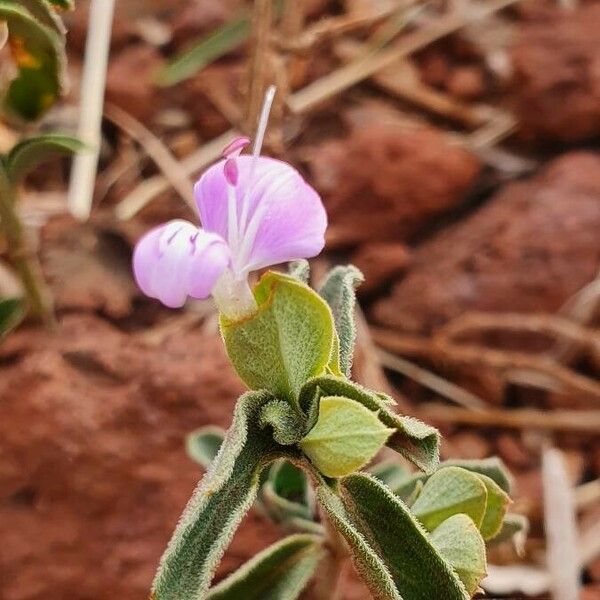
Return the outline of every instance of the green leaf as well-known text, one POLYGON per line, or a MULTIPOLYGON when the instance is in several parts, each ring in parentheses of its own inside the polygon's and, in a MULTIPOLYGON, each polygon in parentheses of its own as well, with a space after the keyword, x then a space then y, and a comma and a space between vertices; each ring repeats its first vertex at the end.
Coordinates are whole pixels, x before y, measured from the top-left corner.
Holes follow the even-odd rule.
POLYGON ((319 398, 323 396, 339 396, 355 400, 371 411, 378 411, 378 418, 387 427, 396 431, 388 440, 386 445, 398 452, 418 467, 427 472, 434 470, 438 463, 440 436, 437 430, 411 417, 398 415, 390 409, 388 402, 384 401, 381 396, 343 378, 326 375, 309 380, 302 389, 300 396, 300 405, 307 415, 311 415, 319 398))
POLYGON ((429 532, 434 529, 449 517, 459 513, 467 514, 479 528, 481 524, 486 510, 487 500, 487 488, 477 475, 458 467, 447 467, 437 471, 428 479, 419 495, 410 509, 429 532))
POLYGON ((48 2, 58 8, 65 10, 72 10, 74 7, 74 0, 48 0, 48 2))
POLYGON ((20 4, 30 12, 32 16, 44 25, 54 29, 59 35, 64 36, 66 32, 64 25, 53 6, 54 4, 58 5, 58 3, 51 0, 19 0, 20 4))
POLYGON ((431 541, 440 554, 452 567, 461 580, 470 596, 475 593, 481 581, 486 574, 486 553, 484 540, 472 520, 466 514, 456 514, 439 525, 430 535, 431 541))
POLYGON ((268 480, 272 483, 274 491, 281 497, 298 502, 306 503, 307 493, 308 495, 309 483, 307 477, 303 470, 288 461, 282 460, 277 462, 270 468, 268 480))
POLYGON ((259 307, 256 314, 240 321, 231 321, 221 315, 221 330, 229 357, 239 375, 250 389, 266 389, 279 397, 295 402, 301 388, 308 379, 324 372, 330 356, 333 340, 333 320, 329 307, 313 290, 289 276, 269 271, 261 279, 253 291, 259 307))
POLYGON ((207 36, 202 38, 190 48, 178 56, 159 73, 157 84, 164 86, 172 86, 193 76, 205 67, 235 49, 248 37, 250 29, 250 20, 244 16, 228 22, 207 36))
POLYGON ((403 503, 399 500, 383 485, 374 478, 364 474, 353 474, 340 480, 341 503, 337 504, 325 495, 323 485, 318 490, 318 498, 325 501, 324 507, 333 523, 349 544, 354 561, 376 599, 427 600, 464 600, 468 597, 462 584, 450 565, 440 556, 422 527, 403 503), (384 574, 391 578, 393 588, 389 589, 389 581, 384 574))
POLYGON ((523 552, 525 543, 530 527, 529 520, 524 515, 510 513, 505 516, 500 532, 490 541, 490 545, 496 545, 504 542, 511 541, 515 549, 520 556, 523 552))
POLYGON ((371 592, 375 600, 404 600, 400 595, 391 574, 383 560, 369 544, 366 538, 353 521, 340 497, 335 494, 327 485, 323 484, 317 488, 316 494, 318 502, 322 507, 331 523, 344 539, 348 545, 352 559, 357 571, 371 592))
POLYGON ((392 460, 387 460, 378 463, 369 468, 369 473, 389 488, 393 490, 395 488, 402 482, 409 478, 410 476, 406 468, 405 468, 396 461, 392 460))
POLYGON ((7 298, 3 299, 0 299, 0 340, 11 331, 20 323, 25 313, 23 302, 21 298, 7 298))
POLYGON ((296 600, 311 578, 318 563, 324 554, 322 537, 308 534, 296 534, 283 539, 258 554, 234 573, 210 590, 205 599, 210 600, 278 600, 296 600))
POLYGON ((227 546, 242 518, 252 504, 257 494, 261 470, 274 460, 287 456, 284 448, 275 444, 269 432, 257 426, 261 408, 273 398, 268 392, 248 392, 238 400, 234 414, 233 422, 224 439, 223 445, 216 458, 196 489, 181 518, 163 556, 153 584, 152 600, 203 600, 206 596, 212 576, 227 546))
POLYGON ((304 434, 306 418, 287 401, 276 399, 269 402, 261 409, 261 413, 259 421, 259 426, 263 428, 268 426, 272 428, 274 440, 278 443, 284 445, 290 445, 298 443, 304 434))
POLYGON ((323 397, 320 401, 318 421, 308 434, 300 442, 300 447, 319 471, 328 477, 341 477, 360 469, 376 455, 394 430, 385 426, 378 418, 377 413, 371 411, 355 401, 342 397, 323 397))
MULTIPOLYGON (((497 457, 493 457, 480 460, 459 459, 455 460, 447 460, 440 463, 437 470, 440 470, 449 466, 455 466, 463 468, 474 473, 484 475, 495 481, 503 491, 510 493, 512 485, 512 478, 508 470, 501 459, 497 457)), ((400 481, 392 488, 395 494, 405 501, 414 494, 414 487, 420 483, 424 484, 429 476, 418 473, 408 477, 404 481, 400 481)))
POLYGON ((288 275, 296 279, 302 283, 308 284, 310 275, 310 266, 307 260, 302 259, 290 262, 288 266, 288 275))
POLYGON ((454 459, 445 461, 440 464, 440 468, 448 466, 457 466, 463 468, 472 472, 481 474, 490 478, 498 484, 502 490, 509 494, 511 493, 513 482, 510 472, 502 460, 498 457, 491 457, 484 459, 454 459))
POLYGON ((64 48, 64 40, 56 31, 36 20, 30 12, 22 6, 8 0, 0 0, 0 20, 6 21, 9 31, 9 41, 12 55, 18 69, 17 75, 10 84, 4 100, 4 105, 8 112, 26 120, 34 120, 39 118, 51 107, 62 92, 66 59, 64 48))
POLYGON ((208 426, 197 429, 186 436, 186 449, 189 456, 204 468, 207 469, 216 457, 224 439, 225 433, 220 427, 214 426, 208 426))
POLYGON ((319 290, 319 294, 325 299, 332 311, 336 330, 339 340, 339 363, 342 374, 349 377, 351 369, 356 333, 354 314, 356 299, 355 289, 364 279, 362 274, 355 266, 350 265, 346 266, 337 266, 330 271, 319 290))
POLYGON ((18 184, 26 175, 43 162, 62 154, 72 154, 84 151, 87 147, 79 140, 71 136, 58 134, 46 134, 25 139, 16 144, 6 156, 6 166, 9 177, 13 184, 18 184))
POLYGON ((484 475, 479 474, 477 475, 487 488, 487 501, 485 513, 483 519, 479 528, 484 539, 489 540, 493 538, 500 532, 505 515, 512 501, 506 492, 492 479, 484 475))

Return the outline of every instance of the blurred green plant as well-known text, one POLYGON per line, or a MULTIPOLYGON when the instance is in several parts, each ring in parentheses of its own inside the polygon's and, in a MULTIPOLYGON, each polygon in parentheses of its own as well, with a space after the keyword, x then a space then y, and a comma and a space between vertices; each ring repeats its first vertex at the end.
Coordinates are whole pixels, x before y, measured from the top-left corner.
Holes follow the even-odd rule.
MULTIPOLYGON (((209 65, 233 51, 245 42, 249 38, 251 27, 250 10, 243 10, 237 17, 219 27, 207 35, 203 36, 191 43, 189 47, 184 50, 159 71, 156 82, 160 85, 167 87, 175 85, 192 77, 209 65)), ((281 14, 284 6, 284 0, 275 0, 274 5, 275 14, 281 14)))
POLYGON ((358 386, 343 374, 350 371, 354 340, 354 289, 363 277, 354 267, 337 267, 326 278, 319 295, 306 285, 308 270, 305 262, 291 266, 289 275, 268 272, 255 288, 258 312, 237 322, 222 321, 224 341, 235 368, 251 389, 239 399, 229 431, 210 426, 192 432, 187 439, 188 454, 207 471, 187 507, 161 562, 153 587, 153 600, 258 598, 295 600, 313 577, 322 598, 333 598, 343 561, 350 558, 375 598, 382 600, 420 600, 427 598, 466 600, 476 594, 486 571, 486 547, 501 541, 515 540, 527 529, 524 518, 509 514, 511 477, 500 459, 438 462, 440 436, 434 428, 392 410, 393 399, 358 386), (252 506, 288 534, 215 586, 209 587, 215 569, 244 514, 252 506), (375 464, 364 472, 355 472, 370 462, 384 445, 396 451, 421 471, 408 470, 398 459, 375 464))
MULTIPOLYGON (((38 120, 51 108, 64 91, 66 62, 65 45, 65 29, 56 9, 72 9, 71 0, 0 0, 0 19, 7 32, 9 48, 15 67, 15 74, 1 94, 3 115, 15 124, 25 124, 38 120)), ((7 242, 9 260, 20 278, 26 298, 26 309, 35 317, 51 325, 54 320, 51 299, 40 272, 36 256, 29 248, 24 227, 18 212, 18 198, 20 186, 27 174, 43 162, 59 154, 69 154, 83 150, 83 144, 71 136, 55 134, 45 134, 25 137, 8 152, 0 156, 0 230, 7 242)))

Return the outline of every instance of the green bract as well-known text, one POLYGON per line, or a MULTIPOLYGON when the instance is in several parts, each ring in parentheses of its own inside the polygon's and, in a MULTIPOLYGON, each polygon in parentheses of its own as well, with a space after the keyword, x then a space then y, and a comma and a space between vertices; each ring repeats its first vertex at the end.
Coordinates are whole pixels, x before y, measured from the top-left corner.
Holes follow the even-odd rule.
POLYGON ((236 370, 244 382, 252 389, 265 389, 280 397, 290 400, 296 399, 303 384, 310 378, 325 372, 332 350, 334 330, 332 315, 328 305, 316 293, 293 277, 269 271, 254 289, 254 294, 259 307, 257 314, 240 321, 232 321, 221 317, 221 328, 228 354, 236 370))
POLYGON ((374 457, 395 430, 387 427, 379 420, 376 414, 355 401, 342 397, 325 397, 320 400, 318 421, 307 436, 300 441, 300 446, 320 472, 329 477, 340 477, 351 473, 361 468, 374 457))

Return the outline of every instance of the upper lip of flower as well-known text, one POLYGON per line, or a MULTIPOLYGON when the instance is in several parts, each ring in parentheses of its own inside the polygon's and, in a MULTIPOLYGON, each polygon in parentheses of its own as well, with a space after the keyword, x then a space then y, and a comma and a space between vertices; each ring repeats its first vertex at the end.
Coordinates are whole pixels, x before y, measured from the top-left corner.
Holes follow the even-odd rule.
POLYGON ((194 192, 202 222, 202 229, 184 221, 170 222, 150 232, 139 241, 134 254, 134 274, 142 291, 170 306, 181 306, 187 296, 206 297, 215 289, 216 282, 226 276, 238 285, 234 294, 231 285, 219 286, 218 295, 239 295, 239 285, 247 286, 246 279, 250 271, 295 259, 316 256, 323 247, 327 218, 319 195, 292 166, 282 161, 259 155, 274 88, 267 93, 252 154, 240 156, 241 149, 249 143, 248 138, 239 138, 227 147, 224 158, 209 168, 195 185, 194 192))

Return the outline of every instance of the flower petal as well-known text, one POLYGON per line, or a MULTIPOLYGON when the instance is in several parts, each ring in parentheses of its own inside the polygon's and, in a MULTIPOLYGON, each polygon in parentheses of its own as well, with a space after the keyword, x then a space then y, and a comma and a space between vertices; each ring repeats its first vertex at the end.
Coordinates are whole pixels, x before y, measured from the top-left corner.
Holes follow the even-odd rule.
MULTIPOLYGON (((232 247, 232 259, 237 271, 248 271, 295 259, 313 257, 323 249, 327 217, 319 195, 290 164, 271 158, 259 157, 252 168, 253 156, 243 155, 235 159, 238 170, 238 182, 235 188, 238 221, 245 212, 247 216, 245 223, 240 223, 241 240, 237 247, 232 247), (242 207, 244 202, 248 203, 247 208, 242 207)), ((226 239, 228 234, 227 191, 227 182, 224 172, 224 162, 220 161, 206 171, 195 186, 195 195, 204 228, 226 239)))
POLYGON ((229 250, 223 239, 216 235, 202 230, 187 221, 174 220, 152 230, 141 239, 136 246, 133 257, 133 266, 135 278, 141 290, 150 297, 158 299, 168 307, 177 308, 184 304, 188 295, 197 298, 204 298, 208 297, 216 281, 228 265, 230 259, 229 250))

